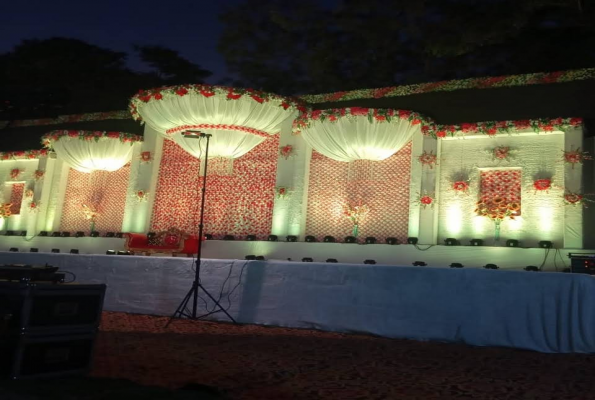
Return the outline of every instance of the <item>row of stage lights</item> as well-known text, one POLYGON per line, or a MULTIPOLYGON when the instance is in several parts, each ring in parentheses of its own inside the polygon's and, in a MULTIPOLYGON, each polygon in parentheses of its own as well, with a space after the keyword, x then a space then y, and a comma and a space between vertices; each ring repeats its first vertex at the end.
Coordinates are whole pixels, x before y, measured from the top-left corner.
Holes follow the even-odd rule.
MULTIPOLYGON (((385 244, 396 245, 400 244, 398 239, 393 237, 389 237, 385 239, 385 244)), ((322 241, 325 243, 336 243, 337 239, 332 236, 325 236, 322 241)), ((365 237, 365 244, 374 244, 379 243, 375 237, 365 237)), ((353 236, 348 236, 344 238, 344 243, 357 243, 357 238, 353 236)), ((294 235, 286 236, 286 242, 298 242, 298 237, 294 235)), ((278 235, 269 235, 266 240, 267 241, 275 242, 279 241, 278 235)), ((221 240, 228 241, 232 241, 236 240, 235 236, 231 235, 224 235, 221 240)), ((309 235, 305 237, 305 242, 318 242, 315 236, 309 235)), ((258 240, 256 235, 247 235, 245 238, 246 241, 254 241, 258 240)), ((407 244, 417 244, 418 239, 412 237, 407 240, 407 244)), ((214 236, 210 234, 205 234, 206 240, 215 240, 214 236)))
MULTIPOLYGON (((133 254, 129 251, 125 251, 107 250, 105 255, 131 255, 133 254)), ((71 249, 68 254, 80 254, 78 249, 71 249)), ((29 252, 34 253, 38 253, 40 249, 36 248, 30 248, 29 252)), ((51 253, 61 253, 60 249, 55 248, 50 250, 51 253)), ((11 252, 19 252, 19 248, 13 247, 8 250, 11 252)))
MULTIPOLYGON (((460 241, 455 238, 448 238, 444 240, 445 246, 457 246, 461 245, 460 241)), ((548 249, 553 247, 553 242, 545 240, 538 242, 538 247, 548 249)), ((520 242, 515 239, 510 239, 505 242, 506 247, 520 247, 520 242)), ((470 246, 483 246, 484 242, 482 239, 470 239, 470 246)))

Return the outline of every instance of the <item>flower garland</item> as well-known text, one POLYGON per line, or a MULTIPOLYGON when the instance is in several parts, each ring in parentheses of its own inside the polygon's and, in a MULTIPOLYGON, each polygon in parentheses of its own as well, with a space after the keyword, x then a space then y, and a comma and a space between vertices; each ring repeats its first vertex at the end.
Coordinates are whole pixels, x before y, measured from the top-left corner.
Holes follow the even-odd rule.
POLYGON ((12 208, 12 203, 2 203, 4 204, 0 204, 0 219, 3 219, 8 218, 12 215, 11 206, 12 208))
POLYGON ((205 98, 214 97, 219 97, 229 100, 237 100, 243 97, 250 98, 258 103, 271 103, 280 107, 286 110, 297 110, 301 112, 306 112, 307 108, 304 102, 300 100, 260 91, 248 88, 249 89, 209 85, 205 84, 188 84, 182 85, 163 87, 140 91, 130 99, 129 110, 134 120, 142 120, 138 111, 143 105, 151 102, 180 97, 188 95, 193 96, 201 96, 205 98))
POLYGON ((40 119, 20 120, 14 121, 10 123, 11 127, 43 126, 46 125, 57 125, 67 123, 108 120, 118 120, 129 119, 131 114, 126 110, 118 110, 116 111, 90 113, 82 114, 64 115, 53 118, 40 119))
POLYGON ((295 151, 293 146, 288 144, 280 147, 280 156, 284 158, 286 160, 290 157, 295 155, 295 151))
POLYGON ((47 148, 52 148, 53 142, 57 141, 64 137, 77 138, 81 140, 98 142, 99 140, 116 139, 124 143, 131 143, 139 142, 143 140, 142 136, 129 133, 117 132, 94 131, 74 130, 56 130, 50 132, 42 137, 42 144, 47 148))
POLYGON ((16 180, 20 176, 23 171, 22 170, 18 168, 15 168, 11 170, 9 175, 12 180, 16 180))
POLYGON ((431 119, 424 117, 420 114, 409 110, 381 109, 358 107, 336 109, 316 110, 302 113, 293 121, 293 134, 299 134, 304 128, 308 128, 315 121, 326 122, 324 121, 334 122, 342 118, 352 118, 363 117, 367 118, 370 123, 378 122, 383 123, 397 122, 401 120, 407 120, 413 125, 421 125, 423 135, 432 135, 434 124, 431 119))
POLYGON ((488 150, 488 153, 491 154, 493 161, 505 161, 509 162, 514 158, 514 154, 518 151, 515 149, 513 149, 508 146, 498 146, 488 150))
POLYGON ((0 152, 0 160, 11 160, 32 159, 37 159, 47 157, 49 152, 46 148, 41 150, 14 151, 10 152, 0 152))
POLYGON ((487 217, 498 224, 506 218, 513 220, 520 210, 520 204, 515 202, 507 203, 503 197, 499 196, 492 197, 494 198, 483 201, 479 200, 476 204, 476 209, 473 211, 479 216, 487 217))
POLYGON ((593 79, 595 75, 595 67, 577 70, 516 75, 493 77, 470 78, 466 79, 435 82, 380 88, 337 92, 328 94, 308 95, 299 96, 300 98, 310 103, 320 103, 344 101, 360 99, 374 99, 404 96, 415 94, 466 89, 481 89, 505 87, 524 86, 593 79))
POLYGON ((582 164, 586 160, 591 160, 592 158, 588 152, 581 152, 580 147, 575 150, 565 151, 563 149, 563 161, 568 164, 571 164, 573 170, 576 164, 582 164))
POLYGON ((424 150, 422 154, 421 155, 417 157, 418 161, 423 165, 421 166, 428 166, 431 170, 436 165, 438 165, 437 160, 437 155, 434 154, 433 150, 429 152, 428 152, 424 150))

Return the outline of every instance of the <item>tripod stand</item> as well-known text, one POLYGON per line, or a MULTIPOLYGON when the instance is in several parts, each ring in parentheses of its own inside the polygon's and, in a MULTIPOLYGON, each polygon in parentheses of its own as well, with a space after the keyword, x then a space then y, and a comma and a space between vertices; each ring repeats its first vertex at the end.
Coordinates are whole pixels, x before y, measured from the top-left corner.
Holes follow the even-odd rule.
POLYGON ((200 219, 198 233, 198 243, 197 256, 195 264, 195 275, 194 280, 190 289, 166 325, 167 328, 174 318, 180 318, 184 317, 195 320, 201 319, 207 316, 218 312, 222 312, 234 323, 237 321, 221 306, 220 302, 213 297, 200 282, 201 257, 203 238, 203 229, 207 173, 209 144, 209 140, 212 135, 197 131, 186 131, 184 135, 186 139, 199 139, 206 138, 206 148, 204 158, 204 167, 200 209, 200 219), (198 293, 200 289, 203 292, 214 302, 215 306, 214 310, 205 314, 197 316, 198 293), (192 307, 189 313, 187 310, 188 305, 192 299, 192 307))

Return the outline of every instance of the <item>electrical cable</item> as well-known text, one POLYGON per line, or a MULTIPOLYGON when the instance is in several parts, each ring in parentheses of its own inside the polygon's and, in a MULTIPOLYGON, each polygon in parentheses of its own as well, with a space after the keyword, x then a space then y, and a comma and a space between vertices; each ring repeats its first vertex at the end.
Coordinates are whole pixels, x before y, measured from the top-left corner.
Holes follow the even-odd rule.
POLYGON ((59 271, 61 272, 72 275, 72 280, 71 280, 67 282, 63 282, 66 283, 71 283, 76 281, 76 275, 73 273, 69 271, 65 271, 61 270, 59 271))
POLYGON ((415 244, 414 246, 417 250, 421 251, 425 251, 435 246, 431 244, 426 246, 429 246, 425 248, 424 249, 420 248, 418 244, 415 244))
POLYGON ((544 266, 549 255, 550 249, 551 248, 546 248, 545 251, 545 255, 542 263, 539 267, 539 270, 542 271, 542 269, 544 266))

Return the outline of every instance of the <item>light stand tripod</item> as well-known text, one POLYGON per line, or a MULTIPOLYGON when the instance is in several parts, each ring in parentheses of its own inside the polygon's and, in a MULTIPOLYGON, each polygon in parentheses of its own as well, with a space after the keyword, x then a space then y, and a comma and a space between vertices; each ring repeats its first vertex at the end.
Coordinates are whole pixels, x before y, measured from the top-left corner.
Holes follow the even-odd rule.
POLYGON ((203 229, 205 202, 207 173, 209 142, 212 135, 197 131, 187 131, 183 133, 186 139, 199 139, 206 138, 206 148, 204 158, 204 164, 203 179, 200 209, 200 219, 198 233, 198 243, 197 256, 195 264, 195 275, 193 283, 190 289, 174 313, 170 318, 166 326, 167 328, 174 318, 180 318, 185 317, 189 319, 197 320, 218 312, 223 312, 234 324, 236 321, 204 287, 200 281, 201 257, 203 238, 203 229), (199 289, 203 291, 214 303, 216 307, 211 311, 197 317, 198 293, 199 289), (187 310, 189 301, 192 300, 192 308, 189 314, 187 310))

